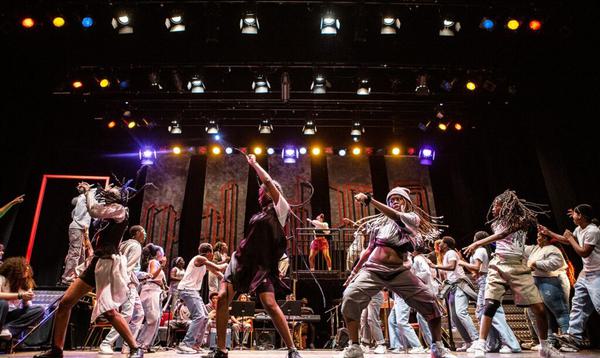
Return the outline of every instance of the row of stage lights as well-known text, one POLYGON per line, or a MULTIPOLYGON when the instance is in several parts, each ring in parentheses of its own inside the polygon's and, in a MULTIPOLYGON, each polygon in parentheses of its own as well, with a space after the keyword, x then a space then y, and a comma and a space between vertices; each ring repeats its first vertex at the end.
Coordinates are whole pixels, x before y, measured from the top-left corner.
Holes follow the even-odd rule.
MULTIPOLYGON (((386 150, 382 149, 375 150, 374 148, 370 147, 353 146, 349 148, 340 148, 313 146, 309 148, 304 147, 286 146, 279 148, 256 146, 250 149, 245 147, 239 149, 243 154, 247 154, 251 153, 257 156, 261 156, 265 155, 269 156, 280 155, 286 164, 294 164, 302 156, 309 155, 314 157, 318 157, 322 155, 336 155, 344 157, 350 154, 356 157, 363 155, 386 155, 395 157, 406 156, 418 156, 419 160, 422 165, 431 165, 436 155, 435 149, 430 146, 423 146, 417 151, 414 147, 409 147, 404 155, 399 146, 394 146, 386 150)), ((167 154, 182 155, 183 153, 194 154, 218 156, 224 154, 229 156, 237 154, 236 150, 231 147, 224 147, 217 145, 213 145, 209 147, 205 146, 184 148, 180 146, 173 146, 170 150, 164 149, 158 151, 150 146, 146 146, 140 149, 138 154, 142 165, 153 165, 159 155, 167 154)))
MULTIPOLYGON (((134 15, 132 11, 121 10, 116 12, 111 20, 112 27, 120 34, 132 34, 134 30, 134 15)), ((332 11, 325 11, 320 20, 320 34, 328 36, 337 35, 341 28, 341 19, 332 11)), ((242 34, 249 35, 255 35, 259 33, 260 25, 256 11, 245 11, 239 21, 239 27, 242 34)), ((400 17, 390 13, 381 16, 380 29, 380 34, 389 36, 397 34, 402 24, 400 17)), ((169 32, 183 32, 187 29, 183 11, 175 11, 165 18, 164 25, 169 32)), ((439 36, 455 36, 461 29, 461 23, 455 17, 444 17, 440 19, 439 36)), ((478 27, 486 31, 494 31, 497 27, 499 21, 494 17, 482 17, 478 27)), ((511 17, 504 20, 504 27, 513 32, 522 28, 525 20, 511 17)), ((56 28, 64 28, 67 24, 67 19, 61 15, 53 16, 50 22, 56 28)), ((95 24, 94 17, 86 16, 77 20, 84 29, 92 28, 95 24)), ((21 21, 21 26, 26 29, 33 29, 38 22, 32 17, 23 17, 21 21)), ((542 28, 542 22, 538 19, 528 19, 528 28, 533 32, 539 32, 542 28)))

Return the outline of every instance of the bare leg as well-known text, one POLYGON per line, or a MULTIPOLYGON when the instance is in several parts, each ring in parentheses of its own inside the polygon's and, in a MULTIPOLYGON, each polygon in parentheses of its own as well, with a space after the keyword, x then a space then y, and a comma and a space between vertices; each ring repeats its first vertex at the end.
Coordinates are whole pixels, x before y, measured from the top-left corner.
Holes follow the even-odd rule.
POLYGON ((78 302, 81 297, 92 290, 92 287, 80 279, 78 278, 68 288, 60 302, 54 318, 53 337, 53 343, 56 348, 63 349, 65 340, 67 326, 73 306, 78 302))
POLYGON ((345 318, 349 334, 349 339, 354 343, 358 343, 359 339, 359 333, 360 323, 359 321, 351 320, 347 318, 345 318))
POLYGON ((290 330, 289 330, 287 321, 280 307, 276 304, 275 296, 273 292, 261 292, 259 296, 263 306, 271 318, 274 325, 280 334, 286 345, 288 349, 295 348, 290 330))
POLYGON ((442 340, 441 316, 428 321, 428 325, 431 332, 433 342, 438 342, 442 340))
POLYGON ((324 258, 326 262, 329 271, 330 270, 332 269, 332 260, 330 256, 329 249, 325 249, 321 252, 323 252, 324 258))
POLYGON ((234 297, 233 285, 229 283, 225 282, 221 282, 220 288, 218 296, 217 307, 216 321, 217 333, 217 346, 221 351, 226 352, 226 335, 227 323, 229 319, 229 305, 234 297))
POLYGON ((541 340, 547 340, 548 329, 548 325, 547 318, 545 312, 545 308, 543 303, 538 303, 530 306, 531 311, 533 312, 536 318, 536 324, 538 332, 539 338, 541 340))
POLYGON ((484 314, 481 319, 480 324, 480 330, 479 339, 484 341, 487 340, 492 323, 493 317, 488 317, 488 316, 484 314))
POLYGON ((125 341, 131 349, 137 349, 138 345, 132 333, 129 328, 129 326, 127 322, 124 317, 115 310, 111 310, 104 313, 104 315, 111 324, 119 334, 125 341))
POLYGON ((315 266, 315 258, 317 254, 317 251, 312 249, 310 249, 309 258, 309 264, 310 270, 314 270, 315 266))

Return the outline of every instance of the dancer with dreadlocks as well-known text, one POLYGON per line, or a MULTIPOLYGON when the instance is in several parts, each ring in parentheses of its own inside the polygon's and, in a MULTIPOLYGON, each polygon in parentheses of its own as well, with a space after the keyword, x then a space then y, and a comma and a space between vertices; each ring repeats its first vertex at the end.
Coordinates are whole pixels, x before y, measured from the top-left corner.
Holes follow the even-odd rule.
POLYGON ((343 358, 363 358, 363 352, 358 344, 358 334, 361 312, 368 304, 373 296, 385 287, 399 296, 410 306, 427 319, 434 341, 431 347, 431 356, 435 358, 452 357, 441 341, 441 309, 437 303, 434 293, 404 264, 409 253, 423 240, 431 240, 440 234, 436 218, 430 217, 411 202, 408 188, 395 187, 388 194, 386 199, 387 205, 374 199, 369 194, 359 193, 354 198, 365 205, 372 205, 381 212, 363 223, 359 230, 365 229, 370 240, 368 248, 361 254, 359 261, 344 285, 348 285, 343 294, 342 312, 347 323, 351 342, 343 354, 343 358))
POLYGON ((525 252, 525 243, 527 236, 527 228, 536 227, 538 214, 548 214, 538 205, 519 198, 514 191, 507 190, 495 198, 488 213, 488 217, 493 216, 489 222, 494 234, 473 243, 463 250, 468 255, 473 255, 476 249, 496 241, 496 256, 489 262, 485 298, 486 302, 483 316, 480 323, 479 339, 472 345, 470 351, 477 357, 485 357, 485 345, 494 317, 508 286, 513 293, 515 304, 519 306, 528 306, 536 316, 536 323, 540 337, 541 348, 539 352, 540 357, 561 357, 560 352, 547 342, 548 326, 543 302, 530 271, 524 262, 525 252))
POLYGON ((213 355, 214 358, 227 358, 228 354, 226 350, 226 326, 229 319, 229 305, 236 292, 256 293, 288 348, 288 358, 301 358, 295 346, 285 317, 281 309, 277 304, 274 293, 276 288, 289 293, 289 288, 281 280, 278 268, 279 262, 287 247, 287 242, 284 229, 290 210, 290 206, 283 195, 281 188, 259 164, 253 154, 246 156, 249 165, 254 169, 262 183, 259 189, 259 203, 261 211, 253 216, 250 221, 246 236, 240 243, 237 250, 232 256, 221 284, 218 298, 216 322, 217 328, 217 348, 213 355))
POLYGON ((72 307, 77 303, 79 299, 95 287, 97 300, 92 313, 92 322, 102 314, 108 320, 130 347, 129 358, 143 358, 143 351, 138 345, 128 326, 127 321, 118 313, 118 309, 127 299, 129 278, 127 274, 127 267, 125 258, 119 254, 119 245, 128 225, 129 214, 127 204, 134 189, 129 187, 130 181, 121 186, 110 185, 105 188, 92 189, 88 183, 80 183, 84 193, 88 211, 91 217, 102 220, 102 225, 96 235, 94 256, 90 264, 86 269, 69 287, 60 301, 54 320, 52 349, 37 355, 33 358, 62 358, 66 332, 72 307))

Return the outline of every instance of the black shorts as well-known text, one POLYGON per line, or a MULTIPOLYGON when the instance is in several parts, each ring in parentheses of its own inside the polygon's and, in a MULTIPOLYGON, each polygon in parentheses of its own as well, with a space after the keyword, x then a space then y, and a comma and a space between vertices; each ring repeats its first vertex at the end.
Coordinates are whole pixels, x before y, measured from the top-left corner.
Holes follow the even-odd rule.
POLYGON ((94 288, 95 288, 96 284, 95 277, 95 268, 99 258, 98 256, 94 256, 88 266, 79 277, 83 282, 94 288))
MULTIPOLYGON (((249 289, 246 287, 240 287, 240 282, 238 281, 235 273, 237 269, 238 263, 234 253, 231 257, 230 261, 224 274, 222 281, 228 283, 232 284, 233 288, 235 292, 244 293, 249 293, 247 292, 240 292, 240 290, 245 291, 249 289)), ((255 291, 257 295, 264 292, 275 292, 274 285, 272 281, 269 277, 265 277, 257 287, 255 291)))

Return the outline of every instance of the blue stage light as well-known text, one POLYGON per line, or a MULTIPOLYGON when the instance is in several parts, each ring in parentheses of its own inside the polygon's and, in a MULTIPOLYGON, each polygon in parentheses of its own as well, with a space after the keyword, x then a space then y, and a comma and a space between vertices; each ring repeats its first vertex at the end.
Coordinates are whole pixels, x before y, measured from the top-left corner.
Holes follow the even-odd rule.
POLYGON ((94 22, 94 20, 90 17, 84 17, 81 22, 82 26, 85 28, 89 28, 93 26, 94 22))

